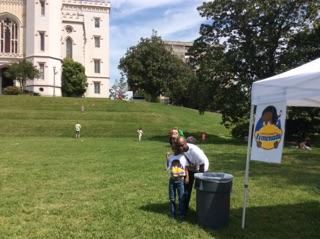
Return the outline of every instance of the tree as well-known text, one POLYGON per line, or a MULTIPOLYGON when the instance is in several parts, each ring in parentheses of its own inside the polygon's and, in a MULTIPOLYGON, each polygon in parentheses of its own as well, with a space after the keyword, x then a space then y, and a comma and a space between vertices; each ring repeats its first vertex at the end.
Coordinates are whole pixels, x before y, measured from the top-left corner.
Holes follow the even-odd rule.
POLYGON ((318 50, 310 48, 308 52, 309 56, 301 58, 300 54, 305 55, 306 46, 310 43, 297 39, 298 34, 305 34, 315 27, 318 17, 318 11, 320 3, 317 1, 265 0, 241 0, 237 1, 227 0, 216 0, 204 3, 198 9, 201 16, 207 19, 206 23, 201 25, 200 32, 201 36, 196 41, 190 52, 191 56, 191 63, 196 70, 198 79, 203 88, 211 88, 207 93, 199 96, 206 100, 199 100, 201 104, 197 108, 213 110, 221 112, 224 125, 229 126, 248 124, 251 86, 254 81, 266 78, 320 56, 318 50), (294 55, 302 60, 291 60, 294 55), (295 43, 296 48, 289 47, 295 43))
POLYGON ((24 60, 21 61, 17 63, 14 63, 8 67, 8 68, 5 72, 6 77, 12 80, 20 82, 19 83, 21 93, 22 92, 24 92, 26 87, 26 82, 28 79, 31 80, 35 78, 39 77, 39 71, 34 67, 32 63, 24 59, 24 60))
POLYGON ((88 84, 87 83, 87 78, 85 74, 85 70, 84 66, 79 63, 74 61, 70 58, 66 58, 63 62, 62 69, 62 92, 63 96, 72 97, 81 97, 85 92, 88 84))
MULTIPOLYGON (((320 25, 315 23, 315 27, 306 31, 298 33, 289 41, 288 46, 284 52, 281 59, 282 65, 282 70, 287 70, 291 69, 287 66, 294 65, 300 65, 311 60, 320 57, 320 25)), ((299 139, 303 139, 307 136, 320 132, 320 108, 304 107, 289 107, 288 110, 286 125, 286 136, 291 140, 299 139)))
POLYGON ((134 91, 142 90, 151 97, 151 101, 155 101, 161 94, 170 97, 173 103, 179 104, 183 104, 186 98, 188 86, 194 75, 192 71, 182 60, 175 56, 165 48, 163 41, 155 33, 149 38, 141 38, 139 44, 130 48, 129 48, 124 57, 120 61, 119 68, 127 78, 130 89, 134 91))
POLYGON ((121 80, 116 80, 114 84, 109 90, 109 95, 111 99, 123 99, 125 98, 125 94, 128 89, 127 83, 124 77, 122 75, 120 79, 121 80))

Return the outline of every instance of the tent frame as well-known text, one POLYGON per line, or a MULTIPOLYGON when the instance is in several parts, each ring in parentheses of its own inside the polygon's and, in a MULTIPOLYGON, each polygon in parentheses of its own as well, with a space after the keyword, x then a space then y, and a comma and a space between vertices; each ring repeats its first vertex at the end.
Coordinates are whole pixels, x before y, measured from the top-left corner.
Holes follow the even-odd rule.
POLYGON ((243 202, 242 219, 241 226, 243 230, 245 227, 245 220, 247 203, 248 199, 249 187, 249 170, 251 153, 252 141, 253 124, 254 120, 254 108, 255 108, 253 104, 251 104, 250 114, 249 133, 248 140, 247 153, 246 164, 244 182, 244 189, 243 202))
POLYGON ((249 185, 249 170, 251 155, 253 132, 255 113, 256 105, 278 102, 285 102, 286 106, 309 107, 320 107, 320 84, 317 82, 320 82, 320 58, 314 60, 295 68, 277 75, 259 81, 253 82, 251 90, 251 105, 247 153, 244 183, 243 208, 241 226, 243 230, 245 227, 246 210, 249 193, 248 187, 249 185))

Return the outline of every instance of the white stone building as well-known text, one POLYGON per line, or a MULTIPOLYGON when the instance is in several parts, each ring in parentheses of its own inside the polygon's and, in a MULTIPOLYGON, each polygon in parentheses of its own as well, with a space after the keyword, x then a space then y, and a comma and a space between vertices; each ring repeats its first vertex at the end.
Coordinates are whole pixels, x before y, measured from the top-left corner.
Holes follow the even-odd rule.
POLYGON ((62 59, 69 57, 85 66, 87 78, 88 86, 85 96, 90 97, 107 98, 109 89, 109 22, 110 4, 108 0, 0 0, 0 93, 4 87, 15 83, 4 79, 5 77, 3 72, 10 63, 18 61, 25 58, 33 63, 40 71, 40 78, 27 81, 27 89, 45 96, 61 96, 61 81, 62 59))

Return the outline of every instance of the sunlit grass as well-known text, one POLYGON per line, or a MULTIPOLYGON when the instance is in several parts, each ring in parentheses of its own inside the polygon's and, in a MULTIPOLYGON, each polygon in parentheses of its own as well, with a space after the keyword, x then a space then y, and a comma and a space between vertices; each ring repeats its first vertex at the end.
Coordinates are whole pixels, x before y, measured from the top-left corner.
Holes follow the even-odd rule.
POLYGON ((85 99, 86 112, 80 113, 81 99, 44 98, 36 97, 1 97, 0 104, 0 238, 174 238, 318 238, 320 231, 320 166, 319 162, 320 150, 316 149, 306 152, 286 147, 282 165, 252 162, 250 172, 250 190, 249 207, 247 213, 247 229, 244 231, 240 228, 246 144, 230 139, 228 132, 219 123, 221 118, 216 114, 207 114, 200 116, 194 110, 156 104, 115 102, 101 100, 85 99), (195 193, 192 198, 191 211, 185 222, 180 223, 168 217, 167 176, 164 170, 164 154, 169 149, 166 139, 167 130, 173 126, 179 126, 197 137, 200 131, 206 131, 209 135, 209 142, 200 144, 210 159, 210 170, 227 172, 235 175, 231 203, 230 222, 227 228, 217 231, 211 231, 200 227, 196 224, 195 205, 195 193), (78 119, 82 125, 82 137, 79 141, 73 138, 73 126, 78 119), (135 130, 140 126, 144 128, 145 134, 142 142, 138 143, 135 130))

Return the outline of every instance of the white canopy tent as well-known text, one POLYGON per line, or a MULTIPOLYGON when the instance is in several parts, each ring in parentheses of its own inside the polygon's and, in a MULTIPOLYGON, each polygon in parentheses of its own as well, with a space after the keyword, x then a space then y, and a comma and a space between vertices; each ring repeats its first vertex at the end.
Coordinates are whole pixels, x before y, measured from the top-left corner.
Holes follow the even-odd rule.
POLYGON ((252 98, 251 100, 253 105, 256 105, 264 103, 269 103, 285 101, 288 106, 311 106, 320 107, 320 58, 315 60, 296 68, 275 76, 262 80, 253 83, 252 88, 252 98))
POLYGON ((263 104, 269 104, 280 102, 285 102, 287 106, 320 107, 320 58, 315 60, 301 66, 266 79, 254 82, 252 86, 251 97, 251 103, 250 118, 249 131, 247 155, 246 167, 244 183, 244 197, 243 202, 242 225, 243 229, 245 226, 245 216, 247 203, 248 193, 249 169, 249 165, 251 154, 254 112, 254 107, 263 104))

